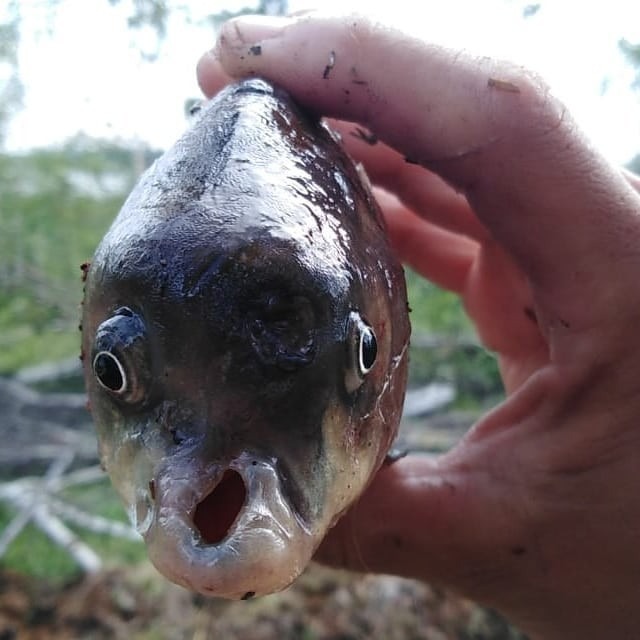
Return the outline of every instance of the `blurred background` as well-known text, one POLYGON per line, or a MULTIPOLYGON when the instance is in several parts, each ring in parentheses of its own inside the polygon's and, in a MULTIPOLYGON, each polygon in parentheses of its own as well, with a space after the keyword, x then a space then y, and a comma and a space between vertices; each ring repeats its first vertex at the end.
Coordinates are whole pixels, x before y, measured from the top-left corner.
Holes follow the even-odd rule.
MULTIPOLYGON (((284 14, 311 6, 295 0, 226 1, 132 0, 5 0, 0 7, 0 509, 0 639, 23 638, 354 638, 498 639, 522 637, 494 613, 426 586, 393 578, 359 577, 314 568, 286 593, 249 603, 205 602, 165 583, 149 568, 142 545, 126 523, 126 515, 99 468, 79 370, 79 306, 82 296, 80 265, 89 258, 139 175, 187 127, 189 107, 200 97, 195 78, 195 61, 214 43, 216 28, 229 17, 243 13, 284 14)), ((609 160, 640 172, 640 8, 631 2, 527 2, 503 0, 433 2, 329 0, 317 4, 329 10, 360 10, 434 41, 520 62, 541 72, 609 160)), ((411 380, 401 444, 411 450, 433 452, 447 449, 484 409, 500 399, 501 389, 494 358, 480 346, 455 297, 407 272, 412 312, 411 380)))

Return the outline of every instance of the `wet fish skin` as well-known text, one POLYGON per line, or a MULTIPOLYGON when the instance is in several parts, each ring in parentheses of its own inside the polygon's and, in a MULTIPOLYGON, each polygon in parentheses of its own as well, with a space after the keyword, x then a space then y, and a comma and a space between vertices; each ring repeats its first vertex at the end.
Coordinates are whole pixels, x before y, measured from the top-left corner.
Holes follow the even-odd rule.
POLYGON ((227 87, 198 113, 190 129, 140 180, 98 248, 87 274, 82 324, 86 384, 97 429, 101 459, 146 541, 152 561, 170 579, 203 593, 233 598, 266 594, 286 587, 304 568, 328 529, 361 493, 382 461, 397 431, 406 382, 409 327, 403 272, 387 243, 381 216, 364 178, 328 129, 296 106, 284 92, 257 78, 227 87))

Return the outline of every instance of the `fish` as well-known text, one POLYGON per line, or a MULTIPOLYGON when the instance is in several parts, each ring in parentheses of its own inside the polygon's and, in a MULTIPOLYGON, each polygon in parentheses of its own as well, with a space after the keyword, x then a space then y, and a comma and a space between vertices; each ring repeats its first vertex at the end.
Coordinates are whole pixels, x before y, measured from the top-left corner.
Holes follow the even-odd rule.
POLYGON ((382 216, 362 169, 346 154, 337 137, 321 119, 298 106, 285 91, 257 77, 231 84, 202 106, 181 138, 141 176, 86 267, 81 327, 84 376, 102 464, 125 505, 132 522, 145 541, 150 560, 167 579, 205 595, 242 600, 283 590, 302 573, 330 528, 360 496, 384 460, 398 430, 406 384, 410 328, 404 273, 388 241, 382 216))

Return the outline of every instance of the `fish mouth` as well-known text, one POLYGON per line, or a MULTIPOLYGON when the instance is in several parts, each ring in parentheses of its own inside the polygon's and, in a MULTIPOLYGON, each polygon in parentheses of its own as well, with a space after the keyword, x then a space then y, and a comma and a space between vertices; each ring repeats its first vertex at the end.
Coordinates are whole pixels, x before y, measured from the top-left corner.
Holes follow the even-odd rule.
POLYGON ((193 522, 203 541, 207 544, 217 544, 223 541, 244 506, 247 495, 245 484, 240 474, 232 469, 227 469, 223 474, 221 479, 212 490, 197 504, 193 517, 193 522))
POLYGON ((139 522, 145 524, 141 531, 146 543, 150 559, 159 571, 169 579, 190 589, 206 595, 237 599, 245 599, 278 591, 287 587, 306 567, 320 539, 301 519, 289 503, 277 470, 275 460, 243 453, 226 465, 214 465, 204 468, 191 459, 188 466, 178 470, 175 464, 158 469, 146 495, 139 495, 137 511, 142 500, 148 511, 139 522))

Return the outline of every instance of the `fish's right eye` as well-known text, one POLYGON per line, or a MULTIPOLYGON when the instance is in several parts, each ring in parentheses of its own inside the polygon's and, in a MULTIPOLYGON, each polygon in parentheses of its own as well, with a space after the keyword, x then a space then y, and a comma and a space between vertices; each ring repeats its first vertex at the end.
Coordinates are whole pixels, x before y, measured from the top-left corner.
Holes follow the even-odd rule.
POLYGON ((124 394, 127 390, 127 376, 124 367, 118 358, 113 354, 107 351, 101 351, 95 357, 93 361, 93 368, 94 374, 98 382, 104 389, 117 395, 124 394))
POLYGON ((362 318, 358 312, 353 312, 349 315, 347 334, 347 368, 345 376, 345 385, 348 392, 353 393, 362 385, 367 375, 374 366, 378 352, 376 338, 373 328, 362 318))
POLYGON ((152 382, 150 367, 150 356, 145 324, 143 318, 128 308, 124 307, 115 311, 113 315, 102 323, 97 330, 93 351, 92 368, 95 379, 99 386, 115 399, 128 404, 137 404, 143 402, 150 394, 152 382))

